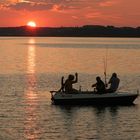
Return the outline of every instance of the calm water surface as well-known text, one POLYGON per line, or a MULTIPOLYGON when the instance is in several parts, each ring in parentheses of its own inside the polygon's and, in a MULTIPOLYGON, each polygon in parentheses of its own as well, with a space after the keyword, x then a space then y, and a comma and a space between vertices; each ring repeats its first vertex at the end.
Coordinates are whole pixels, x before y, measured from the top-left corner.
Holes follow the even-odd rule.
POLYGON ((17 139, 22 140, 87 140, 135 140, 140 140, 140 99, 138 98, 133 106, 114 106, 110 107, 92 106, 56 106, 51 104, 49 91, 57 89, 60 87, 60 80, 63 74, 66 78, 68 74, 78 72, 79 74, 79 83, 74 86, 77 88, 81 85, 83 90, 92 90, 91 86, 95 81, 95 76, 100 75, 103 79, 104 65, 104 60, 107 59, 107 78, 109 78, 112 72, 117 72, 121 80, 120 86, 119 90, 128 91, 135 91, 140 88, 140 38, 32 38, 34 37, 27 38, 1 37, 0 40, 0 140, 13 140, 17 139))

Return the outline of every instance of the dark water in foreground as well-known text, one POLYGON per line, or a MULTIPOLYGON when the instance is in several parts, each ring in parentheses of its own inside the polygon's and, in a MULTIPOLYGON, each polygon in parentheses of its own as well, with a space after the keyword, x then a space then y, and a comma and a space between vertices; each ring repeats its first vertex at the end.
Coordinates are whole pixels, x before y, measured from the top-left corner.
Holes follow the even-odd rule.
POLYGON ((140 100, 137 99, 134 106, 114 106, 110 107, 92 106, 56 106, 51 104, 50 96, 47 90, 54 86, 47 82, 50 81, 52 76, 45 76, 43 75, 35 78, 31 74, 26 77, 22 76, 12 76, 8 75, 7 77, 1 76, 1 82, 0 114, 0 140, 12 140, 16 139, 25 140, 49 140, 47 139, 56 140, 60 139, 69 140, 102 139, 117 140, 124 139, 122 140, 135 139, 139 140, 140 136, 139 129, 140 131, 140 100))
POLYGON ((49 90, 59 89, 60 85, 60 79, 63 74, 66 77, 68 73, 79 72, 79 83, 74 86, 78 89, 81 84, 83 90, 91 90, 90 85, 95 82, 95 77, 100 74, 103 79, 103 60, 107 52, 108 60, 108 79, 114 70, 118 73, 121 80, 120 90, 127 91, 135 91, 140 88, 140 39, 136 39, 102 38, 0 38, 0 83, 0 140, 13 140, 17 139, 22 140, 86 140, 140 140, 140 97, 135 101, 135 105, 129 106, 105 106, 107 107, 99 106, 56 106, 51 104, 49 90), (75 47, 77 43, 79 47, 75 47), (86 46, 83 45, 85 42, 86 46))

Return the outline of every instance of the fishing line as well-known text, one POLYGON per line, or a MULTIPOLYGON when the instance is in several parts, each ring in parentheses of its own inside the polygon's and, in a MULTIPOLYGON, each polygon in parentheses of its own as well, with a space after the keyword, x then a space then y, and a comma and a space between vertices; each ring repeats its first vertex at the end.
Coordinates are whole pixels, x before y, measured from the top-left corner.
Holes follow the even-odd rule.
POLYGON ((104 58, 104 71, 105 81, 105 85, 107 85, 107 76, 106 78, 107 72, 107 65, 108 67, 107 63, 108 59, 107 58, 108 51, 108 47, 106 47, 106 52, 104 58))

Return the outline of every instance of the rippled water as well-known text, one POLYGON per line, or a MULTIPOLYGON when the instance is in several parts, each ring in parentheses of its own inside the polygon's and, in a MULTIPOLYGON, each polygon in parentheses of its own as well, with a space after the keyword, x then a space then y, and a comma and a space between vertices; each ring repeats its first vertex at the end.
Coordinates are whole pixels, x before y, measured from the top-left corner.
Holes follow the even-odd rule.
POLYGON ((66 78, 68 74, 78 72, 79 74, 79 83, 74 86, 78 89, 81 84, 83 90, 92 90, 91 86, 95 81, 95 76, 100 75, 103 79, 104 65, 104 61, 107 57, 107 77, 108 79, 113 71, 117 72, 121 80, 120 88, 118 89, 125 91, 132 91, 140 89, 140 39, 132 38, 15 38, 11 37, 11 38, 2 37, 0 40, 0 140, 13 140, 17 139, 22 140, 57 140, 61 139, 68 140, 86 140, 90 139, 101 140, 133 140, 131 139, 140 140, 140 99, 138 98, 133 106, 108 106, 104 107, 98 106, 56 106, 51 104, 49 91, 60 88, 60 80, 63 74, 66 78))

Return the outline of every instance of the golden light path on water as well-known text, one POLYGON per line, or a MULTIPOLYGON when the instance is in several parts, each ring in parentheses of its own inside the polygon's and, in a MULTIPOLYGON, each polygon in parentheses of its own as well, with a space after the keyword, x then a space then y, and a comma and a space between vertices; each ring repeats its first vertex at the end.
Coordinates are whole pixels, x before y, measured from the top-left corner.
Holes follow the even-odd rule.
POLYGON ((30 38, 28 43, 29 43, 28 47, 27 66, 27 91, 25 93, 26 106, 25 111, 25 129, 25 133, 24 135, 26 139, 30 139, 34 140, 34 139, 38 138, 38 136, 40 129, 38 129, 37 122, 37 108, 39 104, 38 103, 38 96, 36 88, 36 78, 35 74, 36 60, 36 48, 34 44, 35 44, 35 40, 32 38, 30 38))
POLYGON ((34 74, 35 72, 35 59, 36 55, 35 52, 35 48, 34 43, 35 45, 35 39, 31 38, 32 39, 29 39, 28 54, 28 58, 27 62, 28 60, 27 67, 27 73, 30 74, 34 74))

